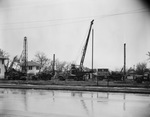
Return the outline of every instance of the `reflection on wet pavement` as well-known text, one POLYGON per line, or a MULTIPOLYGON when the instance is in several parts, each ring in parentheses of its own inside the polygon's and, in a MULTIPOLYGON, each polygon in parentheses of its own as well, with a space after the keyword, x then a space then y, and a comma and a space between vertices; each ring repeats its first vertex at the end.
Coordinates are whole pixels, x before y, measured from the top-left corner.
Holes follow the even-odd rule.
POLYGON ((115 93, 110 93, 92 92, 70 91, 63 91, 41 90, 34 90, 14 89, 0 89, 0 117, 101 117, 150 117, 150 95, 146 94, 135 94, 115 93))

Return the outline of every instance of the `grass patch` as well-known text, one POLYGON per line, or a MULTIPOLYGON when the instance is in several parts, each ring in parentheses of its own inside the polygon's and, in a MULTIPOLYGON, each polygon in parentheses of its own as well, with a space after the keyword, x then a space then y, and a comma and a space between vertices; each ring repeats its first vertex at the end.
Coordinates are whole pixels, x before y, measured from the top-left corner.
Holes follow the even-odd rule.
POLYGON ((67 80, 65 81, 53 80, 49 80, 45 81, 41 80, 34 81, 30 80, 22 81, 24 80, 0 80, 0 83, 3 84, 17 84, 15 85, 22 84, 37 85, 58 85, 73 86, 87 86, 106 87, 110 86, 108 87, 137 87, 146 88, 150 88, 150 82, 146 82, 140 83, 141 84, 134 82, 136 81, 111 81, 107 82, 106 80, 98 81, 98 82, 93 80, 92 82, 92 80, 86 81, 71 81, 67 80))

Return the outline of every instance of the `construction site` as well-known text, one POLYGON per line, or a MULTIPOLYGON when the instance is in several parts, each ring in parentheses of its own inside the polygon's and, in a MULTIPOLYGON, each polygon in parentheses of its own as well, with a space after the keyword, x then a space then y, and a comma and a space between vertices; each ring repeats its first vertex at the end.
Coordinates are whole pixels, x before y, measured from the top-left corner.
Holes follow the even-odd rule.
MULTIPOLYGON (((100 85, 98 84, 110 86, 111 83, 108 82, 121 82, 127 83, 127 81, 131 81, 130 82, 130 87, 134 82, 139 83, 146 82, 146 85, 150 80, 150 73, 148 69, 145 69, 142 74, 138 74, 137 75, 136 70, 132 69, 126 70, 126 43, 124 43, 124 64, 121 70, 119 71, 110 71, 109 68, 93 68, 93 62, 94 64, 93 57, 93 51, 94 29, 92 29, 93 23, 94 25, 94 20, 92 20, 89 27, 87 36, 86 37, 86 41, 83 48, 82 53, 82 54, 79 65, 73 64, 68 65, 68 69, 64 69, 60 70, 56 69, 56 65, 55 54, 53 54, 53 59, 51 65, 51 69, 47 70, 46 69, 42 69, 42 64, 38 63, 37 62, 32 60, 30 62, 28 59, 28 44, 27 37, 24 37, 23 45, 23 49, 21 54, 19 58, 18 59, 16 55, 13 59, 12 62, 8 63, 7 60, 9 59, 6 59, 5 67, 4 80, 10 80, 27 82, 32 81, 51 81, 86 81, 84 82, 91 81, 97 83, 92 85, 100 85), (91 56, 92 56, 91 68, 86 68, 88 67, 84 66, 84 62, 89 41, 90 37, 91 34, 92 40, 92 52, 91 56), (130 80, 129 79, 128 77, 130 77, 130 80), (103 83, 98 83, 101 82, 103 83)), ((5 61, 5 59, 2 60, 5 61)))
POLYGON ((150 32, 150 5, 149 0, 0 0, 0 117, 150 117, 150 32))

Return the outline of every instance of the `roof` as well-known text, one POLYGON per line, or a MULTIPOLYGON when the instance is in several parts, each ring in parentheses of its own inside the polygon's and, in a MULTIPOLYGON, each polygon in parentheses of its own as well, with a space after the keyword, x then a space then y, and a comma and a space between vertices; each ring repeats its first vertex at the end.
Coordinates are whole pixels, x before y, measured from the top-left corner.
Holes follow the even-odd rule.
POLYGON ((28 66, 39 66, 41 65, 33 61, 28 61, 28 66))
MULTIPOLYGON (((39 66, 40 68, 40 64, 37 63, 33 61, 28 61, 27 66, 39 66)), ((23 66, 23 63, 21 63, 21 66, 23 66)))

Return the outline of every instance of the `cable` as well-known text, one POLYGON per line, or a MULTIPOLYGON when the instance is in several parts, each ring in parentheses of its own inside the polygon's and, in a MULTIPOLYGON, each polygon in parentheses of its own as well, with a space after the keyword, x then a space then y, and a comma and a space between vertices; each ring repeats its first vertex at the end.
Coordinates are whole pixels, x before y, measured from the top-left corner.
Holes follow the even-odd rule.
POLYGON ((132 12, 128 12, 120 13, 109 14, 111 15, 98 16, 97 19, 99 17, 100 18, 104 18, 114 16, 120 15, 131 14, 137 13, 150 12, 148 11, 136 11, 132 12))
POLYGON ((25 7, 39 7, 37 8, 42 7, 49 6, 47 7, 52 6, 56 4, 62 4, 63 2, 56 3, 58 2, 54 3, 49 3, 43 4, 43 0, 42 2, 37 3, 39 4, 32 3, 34 4, 29 4, 23 5, 25 4, 21 5, 18 5, 10 7, 4 7, 0 8, 0 9, 5 10, 9 9, 13 9, 25 7))
POLYGON ((66 24, 70 24, 82 22, 88 21, 90 20, 81 20, 79 21, 75 21, 63 23, 54 24, 42 26, 32 27, 18 28, 11 28, 7 29, 9 28, 4 29, 0 29, 1 30, 16 30, 27 29, 31 29, 40 28, 44 28, 52 26, 62 25, 66 24))
POLYGON ((89 18, 87 19, 91 18, 96 17, 94 18, 99 17, 103 17, 101 18, 108 16, 112 16, 117 15, 128 14, 135 13, 146 12, 144 11, 138 11, 141 10, 147 10, 144 8, 139 8, 141 9, 137 9, 135 10, 129 11, 122 13, 117 13, 105 15, 99 16, 94 16, 82 17, 68 18, 62 18, 56 19, 42 20, 29 21, 25 22, 12 22, 1 24, 0 25, 14 24, 20 24, 24 23, 22 24, 29 23, 37 23, 44 22, 57 21, 62 20, 60 21, 65 20, 78 20, 85 19, 89 18))
POLYGON ((10 24, 8 25, 13 24, 22 24, 35 23, 47 22, 54 21, 52 22, 57 21, 62 20, 60 21, 67 20, 77 20, 75 19, 79 20, 78 19, 80 20, 84 18, 61 18, 59 19, 55 19, 45 20, 41 20, 35 21, 37 20, 33 21, 21 22, 14 22, 10 23, 12 22, 1 24, 0 25, 5 25, 10 24))
MULTIPOLYGON (((148 12, 150 11, 144 11, 146 10, 142 11, 131 11, 120 13, 116 13, 107 15, 99 16, 95 16, 89 17, 91 16, 87 17, 83 17, 86 19, 80 18, 78 19, 82 21, 73 21, 75 22, 71 21, 73 22, 68 22, 59 24, 55 24, 43 26, 32 27, 20 28, 16 28, 4 29, 0 29, 1 30, 12 30, 25 29, 41 28, 52 26, 60 25, 74 23, 78 22, 82 22, 90 19, 90 20, 92 19, 96 19, 109 17, 121 15, 132 14, 137 13, 148 12)), ((41 21, 37 21, 35 22, 40 22, 41 21)), ((54 20, 52 21, 56 21, 56 19, 54 20)), ((60 20, 62 19, 57 19, 59 20, 60 20)), ((76 19, 78 18, 73 18, 76 19)), ((68 20, 70 19, 65 19, 68 20)), ((62 20, 64 20, 63 18, 62 20)), ((34 22, 36 21, 32 21, 34 22)))

